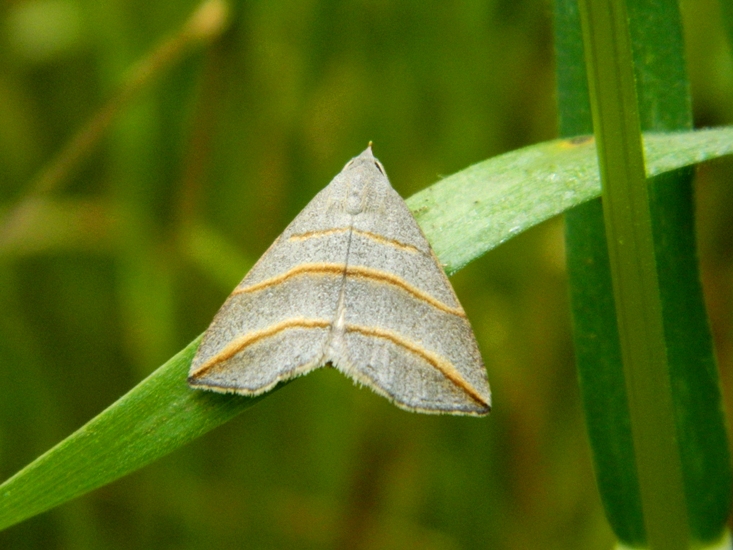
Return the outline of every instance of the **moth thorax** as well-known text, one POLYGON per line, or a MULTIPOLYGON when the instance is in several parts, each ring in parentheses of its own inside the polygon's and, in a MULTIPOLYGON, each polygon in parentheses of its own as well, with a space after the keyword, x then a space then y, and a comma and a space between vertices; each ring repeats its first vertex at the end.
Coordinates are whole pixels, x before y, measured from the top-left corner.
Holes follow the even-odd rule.
POLYGON ((345 207, 348 214, 355 215, 365 211, 369 187, 369 181, 365 178, 356 178, 350 182, 345 207))

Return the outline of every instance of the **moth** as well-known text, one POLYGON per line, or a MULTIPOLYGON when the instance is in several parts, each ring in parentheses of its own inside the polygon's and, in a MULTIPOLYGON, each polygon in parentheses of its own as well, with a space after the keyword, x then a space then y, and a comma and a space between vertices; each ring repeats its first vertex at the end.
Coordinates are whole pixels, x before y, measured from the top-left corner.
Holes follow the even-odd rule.
POLYGON ((470 323, 432 249, 402 198, 393 190, 382 164, 374 157, 370 146, 350 161, 328 186, 321 190, 268 249, 224 303, 207 330, 192 363, 187 383, 194 388, 252 396, 264 393, 283 382, 329 364, 359 384, 366 386, 405 410, 427 413, 484 415, 490 412, 491 395, 485 369, 470 323))

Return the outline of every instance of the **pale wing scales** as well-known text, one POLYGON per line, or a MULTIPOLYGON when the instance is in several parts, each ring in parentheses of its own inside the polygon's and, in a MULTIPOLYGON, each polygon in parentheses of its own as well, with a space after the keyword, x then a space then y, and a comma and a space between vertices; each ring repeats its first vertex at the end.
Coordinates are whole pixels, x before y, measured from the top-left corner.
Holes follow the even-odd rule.
POLYGON ((407 410, 461 414, 486 414, 490 408, 490 391, 474 335, 457 298, 420 229, 399 195, 393 190, 380 165, 369 149, 356 158, 296 217, 225 302, 206 333, 188 376, 191 386, 256 396, 282 381, 307 372, 328 361, 356 381, 365 384, 407 410))

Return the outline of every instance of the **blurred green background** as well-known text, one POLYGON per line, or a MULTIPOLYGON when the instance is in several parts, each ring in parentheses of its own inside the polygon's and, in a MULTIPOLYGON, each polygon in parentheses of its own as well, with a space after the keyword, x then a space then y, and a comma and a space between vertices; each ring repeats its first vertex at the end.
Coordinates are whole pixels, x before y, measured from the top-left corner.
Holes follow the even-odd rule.
MULTIPOLYGON (((231 289, 301 208, 371 139, 397 190, 405 197, 474 162, 556 136, 551 3, 535 1, 254 1, 232 5, 229 29, 211 44, 192 49, 146 85, 119 112, 90 154, 49 193, 31 195, 34 182, 61 149, 134 75, 134 66, 180 29, 197 5, 194 1, 3 0, 0 6, 0 476, 4 479, 88 421, 203 331, 231 289)), ((575 377, 564 266, 562 222, 557 218, 516 238, 460 271, 452 280, 476 332, 492 384, 494 411, 484 420, 407 414, 333 371, 321 370, 294 382, 229 423, 133 475, 0 533, 0 548, 343 548, 498 549, 609 548, 613 541, 596 492, 575 377)), ((733 162, 719 162, 698 171, 699 240, 704 282, 728 409, 733 395, 731 360, 733 328, 733 162)), ((716 0, 698 0, 684 10, 696 127, 733 123, 733 64, 716 0)))

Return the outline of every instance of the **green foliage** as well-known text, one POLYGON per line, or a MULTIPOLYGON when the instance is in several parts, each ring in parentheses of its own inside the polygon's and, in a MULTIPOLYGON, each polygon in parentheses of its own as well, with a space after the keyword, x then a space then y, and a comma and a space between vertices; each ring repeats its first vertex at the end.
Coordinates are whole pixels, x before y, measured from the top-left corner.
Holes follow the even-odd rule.
MULTIPOLYGON (((590 439, 593 447, 599 486, 612 527, 622 541, 635 546, 648 544, 652 548, 686 548, 689 544, 712 543, 721 538, 730 507, 731 470, 715 361, 697 269, 690 171, 680 171, 653 178, 648 195, 641 171, 641 150, 637 144, 639 127, 650 130, 679 130, 691 127, 689 87, 686 78, 681 25, 676 3, 637 2, 629 5, 628 17, 618 8, 613 18, 607 4, 587 5, 584 24, 594 119, 603 140, 598 144, 608 188, 604 195, 605 229, 600 204, 589 204, 567 215, 568 262, 573 299, 576 347, 590 439), (606 234, 612 256, 606 252, 606 234)), ((581 92, 573 103, 561 102, 561 112, 568 113, 563 130, 571 134, 590 126, 589 109, 578 111, 578 103, 591 104, 584 95, 585 75, 565 71, 560 86, 581 92)), ((559 39, 560 56, 567 64, 583 62, 583 43, 559 39)), ((557 2, 566 27, 580 27, 573 2, 557 2)))

